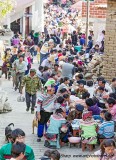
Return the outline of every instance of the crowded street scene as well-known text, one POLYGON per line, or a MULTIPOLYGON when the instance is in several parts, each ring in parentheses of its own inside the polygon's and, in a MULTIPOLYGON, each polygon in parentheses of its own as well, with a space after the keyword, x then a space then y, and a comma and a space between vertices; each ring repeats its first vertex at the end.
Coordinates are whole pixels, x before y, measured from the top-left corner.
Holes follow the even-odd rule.
POLYGON ((89 160, 116 160, 116 55, 116 4, 116 0, 24 0, 0 0, 0 160, 89 160))

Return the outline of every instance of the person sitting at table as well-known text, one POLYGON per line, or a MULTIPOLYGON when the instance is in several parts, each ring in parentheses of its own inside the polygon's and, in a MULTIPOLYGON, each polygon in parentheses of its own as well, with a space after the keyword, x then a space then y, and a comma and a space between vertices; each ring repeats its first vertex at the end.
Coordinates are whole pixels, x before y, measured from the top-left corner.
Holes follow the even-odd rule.
POLYGON ((66 88, 62 88, 59 92, 59 94, 57 91, 56 96, 58 97, 59 96, 63 96, 64 94, 68 94, 68 92, 66 88))
POLYGON ((65 104, 66 102, 69 106, 70 102, 70 95, 68 94, 64 94, 63 97, 65 101, 65 104))
POLYGON ((82 132, 81 134, 82 144, 82 150, 84 150, 85 146, 84 144, 93 144, 93 145, 97 143, 97 135, 96 131, 97 125, 93 118, 92 117, 92 112, 90 111, 86 112, 84 112, 82 116, 82 120, 80 120, 80 128, 82 132))
POLYGON ((94 95, 98 100, 99 102, 99 107, 104 109, 105 108, 107 107, 105 105, 106 101, 107 97, 108 98, 109 93, 107 92, 106 91, 104 87, 99 87, 95 90, 94 95))
POLYGON ((76 92, 75 91, 71 91, 70 100, 71 102, 75 102, 79 100, 81 100, 77 97, 76 96, 76 92))
POLYGON ((116 94, 114 93, 110 93, 109 96, 109 98, 114 98, 116 101, 116 94))
POLYGON ((76 104, 80 104, 84 106, 85 109, 87 109, 87 107, 85 101, 87 99, 90 97, 90 93, 89 92, 86 92, 82 93, 82 99, 77 100, 76 103, 76 104))
POLYGON ((100 115, 93 115, 94 120, 100 120, 100 123, 103 123, 105 119, 105 113, 108 111, 104 109, 105 110, 101 110, 100 113, 100 115))
POLYGON ((112 118, 116 123, 116 103, 115 99, 111 98, 110 97, 107 101, 108 107, 108 111, 112 114, 112 118))
POLYGON ((66 115, 68 115, 69 111, 69 107, 71 102, 70 99, 70 95, 68 94, 64 94, 63 96, 64 100, 64 104, 66 104, 66 115))
MULTIPOLYGON (((116 100, 114 98, 110 98, 107 100, 107 104, 108 106, 107 107, 108 111, 112 114, 112 118, 115 124, 115 133, 116 131, 116 100)), ((114 97, 115 97, 115 96, 114 95, 114 97)))
POLYGON ((112 121, 112 117, 111 113, 107 112, 105 114, 105 120, 100 126, 98 130, 98 139, 109 139, 114 137, 114 122, 112 121))
POLYGON ((80 104, 76 104, 76 109, 79 113, 79 115, 78 119, 82 119, 82 114, 84 110, 84 106, 80 104))
POLYGON ((88 110, 88 111, 92 111, 92 115, 100 115, 100 109, 97 104, 96 102, 95 104, 92 98, 88 98, 87 100, 86 98, 86 102, 85 100, 88 110))
POLYGON ((70 81, 68 77, 63 77, 65 78, 61 78, 60 82, 60 86, 59 84, 57 92, 58 94, 59 92, 62 88, 67 88, 65 89, 69 90, 69 85, 70 81))
POLYGON ((66 110, 66 105, 65 100, 63 96, 59 96, 56 100, 55 107, 56 109, 63 108, 66 110))
POLYGON ((60 138, 59 140, 60 129, 63 123, 64 125, 66 122, 66 118, 65 120, 66 114, 65 108, 63 111, 63 108, 60 108, 55 110, 57 111, 52 115, 51 116, 49 121, 48 124, 47 133, 46 131, 45 138, 46 140, 44 145, 47 147, 51 148, 55 146, 55 147, 60 148, 60 143, 59 145, 60 138))
POLYGON ((67 119, 68 122, 71 122, 75 119, 81 119, 82 117, 82 113, 84 109, 84 106, 83 106, 79 104, 78 103, 75 107, 74 103, 70 108, 69 113, 67 119))
POLYGON ((83 74, 79 73, 79 74, 75 76, 75 77, 77 84, 81 84, 86 85, 86 80, 85 82, 83 74))
POLYGON ((78 87, 75 91, 76 92, 76 96, 82 99, 82 94, 88 91, 84 88, 84 84, 82 84, 80 83, 78 87))

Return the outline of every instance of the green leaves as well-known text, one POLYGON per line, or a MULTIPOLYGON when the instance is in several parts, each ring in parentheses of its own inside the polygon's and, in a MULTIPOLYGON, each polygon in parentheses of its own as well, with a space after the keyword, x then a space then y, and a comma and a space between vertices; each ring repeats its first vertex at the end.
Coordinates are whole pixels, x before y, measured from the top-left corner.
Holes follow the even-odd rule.
POLYGON ((4 18, 6 15, 12 11, 15 3, 15 0, 0 0, 0 19, 4 18))

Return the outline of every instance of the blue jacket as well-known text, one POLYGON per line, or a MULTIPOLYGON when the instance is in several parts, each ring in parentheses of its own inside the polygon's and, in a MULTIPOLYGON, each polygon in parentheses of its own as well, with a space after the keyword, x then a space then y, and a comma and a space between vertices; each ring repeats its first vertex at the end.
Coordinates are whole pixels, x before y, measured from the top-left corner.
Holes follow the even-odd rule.
POLYGON ((114 122, 112 121, 106 121, 102 123, 98 131, 98 134, 105 136, 107 138, 112 138, 114 135, 114 122))

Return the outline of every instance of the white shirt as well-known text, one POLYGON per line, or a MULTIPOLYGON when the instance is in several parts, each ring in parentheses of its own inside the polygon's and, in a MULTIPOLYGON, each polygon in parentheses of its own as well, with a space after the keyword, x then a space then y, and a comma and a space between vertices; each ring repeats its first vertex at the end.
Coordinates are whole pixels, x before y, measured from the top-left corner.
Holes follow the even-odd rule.
POLYGON ((70 98, 71 101, 75 101, 75 102, 80 99, 74 95, 71 95, 70 98))

